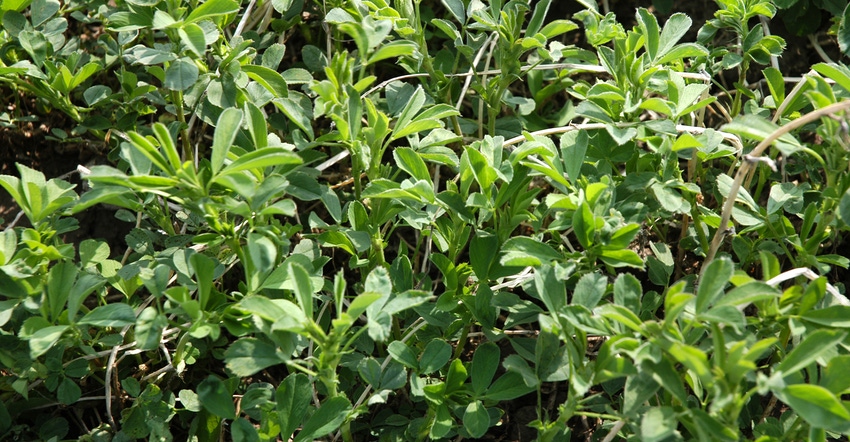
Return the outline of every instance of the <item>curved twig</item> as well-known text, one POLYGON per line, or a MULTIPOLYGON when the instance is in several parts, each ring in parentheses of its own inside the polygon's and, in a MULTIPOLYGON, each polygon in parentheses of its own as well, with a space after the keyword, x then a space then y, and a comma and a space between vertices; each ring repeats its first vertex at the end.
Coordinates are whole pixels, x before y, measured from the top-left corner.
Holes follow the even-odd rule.
MULTIPOLYGON (((758 161, 744 159, 738 170, 722 209, 720 226, 714 236, 709 250, 700 271, 700 276, 704 272, 708 265, 714 258, 726 234, 730 232, 728 225, 730 221, 733 208, 743 181, 751 169, 758 161)), ((749 155, 753 159, 759 157, 771 144, 782 136, 819 118, 839 112, 850 109, 850 100, 845 100, 811 112, 778 128, 754 148, 749 155)))

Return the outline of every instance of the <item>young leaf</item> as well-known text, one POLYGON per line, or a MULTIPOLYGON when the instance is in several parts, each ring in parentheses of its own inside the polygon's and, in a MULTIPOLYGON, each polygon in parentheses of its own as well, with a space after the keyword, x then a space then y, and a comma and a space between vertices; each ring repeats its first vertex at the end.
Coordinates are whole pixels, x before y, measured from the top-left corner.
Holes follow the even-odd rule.
POLYGON ((211 154, 211 163, 213 176, 219 173, 222 167, 229 151, 237 135, 243 119, 243 112, 235 108, 227 108, 221 114, 218 119, 213 137, 213 142, 211 154))
POLYGON ((700 281, 697 292, 696 303, 696 314, 704 313, 719 297, 723 295, 724 289, 734 271, 734 266, 730 259, 723 257, 710 262, 700 281))
POLYGON ((288 86, 281 74, 276 71, 261 65, 249 65, 241 66, 242 71, 246 73, 248 77, 260 84, 277 98, 288 97, 288 86))
POLYGON ((589 204, 583 200, 574 214, 572 220, 572 224, 576 237, 583 248, 587 249, 591 248, 595 239, 595 230, 596 232, 595 218, 589 204))
POLYGON ((407 147, 403 147, 393 150, 393 156, 398 166, 412 177, 417 179, 426 181, 430 183, 431 179, 427 166, 418 153, 407 147))
POLYGON ((309 273, 298 263, 292 262, 290 265, 290 273, 295 283, 295 295, 298 302, 299 306, 308 320, 313 318, 313 293, 309 273))
POLYGON ((279 165, 296 165, 302 162, 301 158, 296 154, 282 147, 267 147, 253 151, 248 152, 240 156, 233 162, 222 169, 214 181, 224 176, 246 170, 259 169, 279 165))

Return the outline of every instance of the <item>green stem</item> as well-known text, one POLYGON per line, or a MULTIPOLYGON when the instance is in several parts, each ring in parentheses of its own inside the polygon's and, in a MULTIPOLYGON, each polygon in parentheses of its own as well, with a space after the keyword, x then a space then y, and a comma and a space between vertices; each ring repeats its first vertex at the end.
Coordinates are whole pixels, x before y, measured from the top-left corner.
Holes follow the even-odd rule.
POLYGON ((183 150, 183 156, 182 161, 189 161, 194 162, 194 157, 189 139, 188 126, 184 114, 183 99, 183 95, 182 91, 172 91, 172 101, 174 102, 177 118, 181 125, 181 138, 183 150))

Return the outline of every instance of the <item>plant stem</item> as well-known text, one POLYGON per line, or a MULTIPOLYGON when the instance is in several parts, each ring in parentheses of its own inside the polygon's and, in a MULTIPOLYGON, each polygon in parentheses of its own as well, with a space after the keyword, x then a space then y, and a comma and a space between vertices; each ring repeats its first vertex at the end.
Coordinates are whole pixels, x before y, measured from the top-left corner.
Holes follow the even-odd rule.
POLYGON ((174 102, 177 118, 181 125, 180 131, 181 133, 181 139, 183 150, 182 161, 190 161, 194 162, 194 158, 189 137, 188 128, 184 113, 183 100, 183 95, 182 91, 172 91, 172 101, 174 102))

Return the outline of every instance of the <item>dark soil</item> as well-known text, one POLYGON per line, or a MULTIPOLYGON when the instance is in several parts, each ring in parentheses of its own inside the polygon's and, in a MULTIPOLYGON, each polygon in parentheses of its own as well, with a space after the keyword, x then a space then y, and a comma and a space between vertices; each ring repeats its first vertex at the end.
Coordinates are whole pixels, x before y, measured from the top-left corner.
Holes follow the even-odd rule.
MULTIPOLYGON (((79 193, 83 185, 76 170, 78 165, 84 166, 106 161, 105 155, 98 154, 100 142, 86 143, 61 143, 47 138, 50 134, 50 127, 58 127, 70 132, 71 127, 60 115, 40 116, 41 123, 21 123, 13 127, 0 127, 0 174, 20 176, 15 163, 43 172, 47 179, 60 178, 77 185, 76 189, 79 193)), ((125 248, 124 237, 132 226, 114 219, 115 210, 102 206, 95 206, 75 216, 79 223, 79 228, 64 235, 65 242, 77 243, 88 238, 105 240, 114 252, 125 248)), ((0 190, 0 226, 6 228, 18 217, 20 209, 7 192, 0 190)), ((16 226, 28 226, 29 222, 24 215, 16 221, 16 226)))

